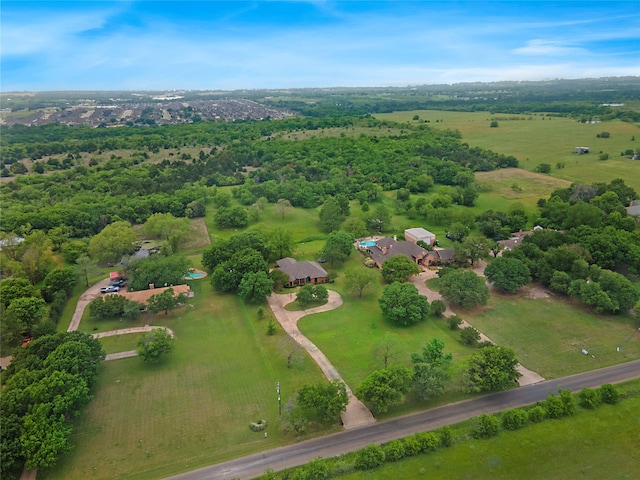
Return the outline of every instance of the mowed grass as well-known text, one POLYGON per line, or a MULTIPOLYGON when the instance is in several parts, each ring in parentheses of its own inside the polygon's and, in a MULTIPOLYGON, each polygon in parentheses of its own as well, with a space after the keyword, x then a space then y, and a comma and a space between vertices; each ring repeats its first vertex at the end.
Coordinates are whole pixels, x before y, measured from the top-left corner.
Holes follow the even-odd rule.
POLYGON ((422 479, 493 480, 498 479, 521 480, 570 479, 598 480, 605 479, 630 480, 638 478, 640 417, 637 413, 640 408, 640 398, 634 397, 614 406, 606 405, 592 411, 581 411, 577 416, 534 424, 517 431, 503 431, 496 437, 490 439, 470 440, 459 443, 450 448, 389 464, 379 469, 342 476, 341 480, 406 479, 422 479))
POLYGON ((640 130, 639 125, 615 120, 592 124, 582 124, 571 118, 551 117, 542 114, 517 115, 483 112, 455 112, 426 110, 421 111, 398 112, 387 114, 375 114, 376 118, 395 121, 417 123, 412 121, 413 115, 419 115, 420 121, 430 120, 429 126, 460 131, 463 142, 500 153, 517 157, 522 168, 532 171, 541 163, 549 163, 552 167, 551 176, 580 183, 608 182, 617 178, 623 178, 627 184, 640 192, 640 163, 619 155, 629 149, 635 150, 640 147, 640 130), (592 152, 587 155, 574 154, 575 146, 588 146, 592 152), (600 152, 609 153, 609 160, 603 161, 598 159, 600 152), (597 134, 604 131, 610 132, 610 138, 597 138, 597 134), (499 128, 490 128, 491 119, 498 119, 499 128), (564 163, 564 168, 556 168, 557 163, 564 163))
POLYGON ((76 422, 71 440, 76 448, 50 472, 39 472, 39 477, 50 479, 102 479, 125 478, 155 479, 297 441, 280 433, 277 427, 278 410, 276 382, 281 384, 283 403, 303 384, 322 380, 321 372, 310 358, 305 358, 302 366, 289 369, 277 343, 284 334, 280 331, 272 337, 266 335, 266 320, 257 320, 257 307, 246 307, 237 296, 215 294, 206 282, 201 286, 201 294, 189 301, 194 304, 154 318, 153 322, 173 329, 176 335, 175 351, 159 364, 146 364, 138 357, 106 362, 101 366, 93 400, 76 422), (250 431, 249 422, 267 419, 269 437, 250 431))
POLYGON ((355 391, 366 377, 373 371, 384 367, 383 359, 379 351, 381 345, 391 345, 392 355, 388 364, 401 364, 411 367, 411 353, 420 354, 427 343, 436 338, 445 343, 445 353, 453 354, 453 363, 450 368, 452 379, 445 396, 429 403, 421 402, 409 394, 406 404, 391 408, 384 418, 434 406, 467 397, 466 393, 460 391, 459 374, 464 366, 464 360, 475 350, 460 344, 457 332, 451 331, 443 318, 435 318, 431 316, 419 324, 409 327, 400 327, 392 324, 383 318, 378 302, 383 286, 381 278, 359 299, 347 290, 344 280, 344 271, 353 268, 366 268, 361 265, 362 256, 355 251, 346 265, 339 270, 336 282, 327 286, 343 295, 343 304, 337 309, 304 317, 298 323, 301 332, 315 344, 330 360, 337 369, 349 387, 355 391))
POLYGON ((631 316, 602 316, 590 313, 579 305, 558 297, 540 298, 525 298, 521 295, 501 295, 493 292, 487 308, 475 311, 457 310, 457 314, 500 345, 511 347, 516 351, 517 357, 524 366, 550 379, 596 369, 640 358, 640 335, 631 316), (581 352, 583 348, 589 351, 588 356, 581 352))
POLYGON ((137 349, 137 340, 144 334, 137 333, 132 334, 118 335, 100 338, 99 340, 103 347, 104 351, 108 354, 113 353, 117 353, 137 349))

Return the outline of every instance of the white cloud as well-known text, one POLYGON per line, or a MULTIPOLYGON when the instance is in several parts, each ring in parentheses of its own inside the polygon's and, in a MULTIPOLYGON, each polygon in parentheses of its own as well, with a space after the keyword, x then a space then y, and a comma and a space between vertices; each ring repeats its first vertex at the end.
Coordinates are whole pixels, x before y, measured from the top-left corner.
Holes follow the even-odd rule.
POLYGON ((573 55, 579 53, 585 53, 584 49, 578 47, 568 46, 561 42, 549 40, 538 39, 534 39, 527 42, 526 46, 515 49, 511 52, 518 55, 539 56, 560 56, 573 55))

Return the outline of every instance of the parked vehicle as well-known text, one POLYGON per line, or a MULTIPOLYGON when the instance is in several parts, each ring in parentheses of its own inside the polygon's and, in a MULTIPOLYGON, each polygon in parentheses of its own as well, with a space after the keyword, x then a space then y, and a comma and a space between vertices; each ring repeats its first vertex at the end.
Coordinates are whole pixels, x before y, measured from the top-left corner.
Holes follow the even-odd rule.
POLYGON ((100 289, 100 293, 104 294, 109 293, 115 293, 119 291, 120 287, 119 286, 109 285, 111 286, 104 287, 100 289))

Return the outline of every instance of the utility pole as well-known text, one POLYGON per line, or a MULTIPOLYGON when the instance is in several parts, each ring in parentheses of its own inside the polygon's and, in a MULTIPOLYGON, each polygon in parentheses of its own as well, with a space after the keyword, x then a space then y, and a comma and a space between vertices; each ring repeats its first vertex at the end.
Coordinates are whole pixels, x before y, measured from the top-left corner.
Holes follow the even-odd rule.
POLYGON ((280 382, 277 382, 277 388, 278 400, 278 404, 279 416, 281 416, 282 410, 281 402, 280 387, 280 382))

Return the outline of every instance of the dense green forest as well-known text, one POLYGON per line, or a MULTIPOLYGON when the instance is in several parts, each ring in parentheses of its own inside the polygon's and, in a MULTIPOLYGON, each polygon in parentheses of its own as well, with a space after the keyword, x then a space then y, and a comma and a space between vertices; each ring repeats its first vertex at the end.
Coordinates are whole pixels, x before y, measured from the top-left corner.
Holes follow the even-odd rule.
POLYGON ((4 232, 18 232, 25 226, 46 231, 63 225, 70 228, 72 238, 94 235, 108 223, 119 219, 141 224, 153 213, 170 213, 178 217, 186 216, 188 204, 203 199, 203 187, 238 185, 237 194, 243 204, 250 205, 262 196, 272 203, 282 198, 290 201, 293 206, 311 208, 320 205, 328 195, 344 194, 351 198, 366 191, 369 200, 375 199, 378 191, 406 188, 413 192, 425 192, 436 183, 464 189, 473 184, 473 172, 518 166, 516 159, 462 144, 455 132, 437 132, 424 125, 416 126, 384 124, 369 117, 344 117, 337 119, 312 120, 301 118, 271 122, 207 124, 159 127, 140 131, 136 128, 106 130, 56 126, 34 127, 30 137, 41 141, 25 143, 25 127, 12 127, 7 137, 8 149, 52 146, 45 138, 58 137, 63 141, 54 142, 66 151, 85 152, 99 144, 103 153, 116 148, 128 148, 136 151, 128 158, 114 157, 102 164, 72 168, 47 175, 22 176, 1 186, 4 210, 0 224, 4 232), (145 151, 185 145, 201 147, 198 158, 169 156, 159 163, 145 163, 145 151), (312 133, 327 128, 368 128, 368 135, 320 138, 312 133), (294 141, 271 136, 278 131, 304 131, 312 136, 294 141), (382 131, 394 127, 399 133, 390 137, 382 131), (95 132, 98 138, 81 139, 95 132))

